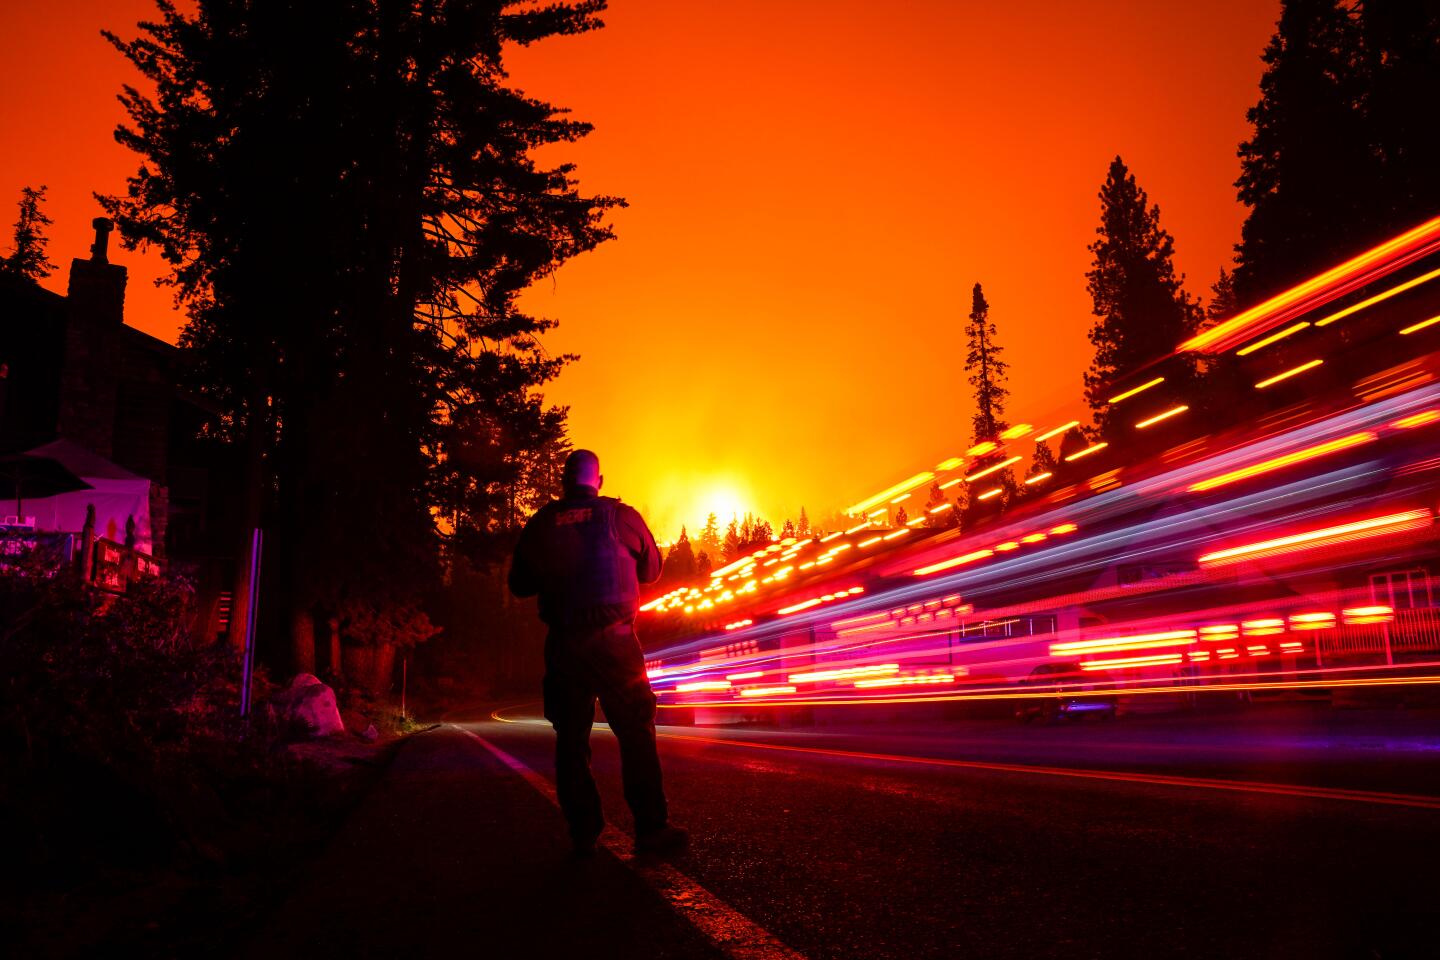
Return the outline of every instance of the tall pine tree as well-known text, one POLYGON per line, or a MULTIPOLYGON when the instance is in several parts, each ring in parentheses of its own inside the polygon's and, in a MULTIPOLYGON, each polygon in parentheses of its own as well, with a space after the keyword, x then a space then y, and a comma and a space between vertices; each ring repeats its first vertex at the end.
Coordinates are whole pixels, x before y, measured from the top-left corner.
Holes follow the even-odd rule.
POLYGON ((975 412, 972 418, 972 443, 995 439, 1007 426, 1004 420, 1004 406, 1009 393, 1007 385, 1008 363, 1002 359, 1003 350, 996 341, 996 327, 989 317, 989 305, 984 296, 981 284, 976 282, 972 291, 972 307, 965 330, 967 341, 965 369, 969 375, 969 382, 974 389, 975 412))
POLYGON ((1236 184, 1241 202, 1250 208, 1237 249, 1234 286, 1238 302, 1245 307, 1302 280, 1376 240, 1386 230, 1377 220, 1375 203, 1381 168, 1364 117, 1364 86, 1359 55, 1361 32, 1350 4, 1334 0, 1283 0, 1278 26, 1262 57, 1261 100, 1246 113, 1254 132, 1240 147, 1241 174, 1236 184))
MULTIPOLYGON (((1108 401, 1114 381, 1169 353, 1198 326, 1200 306, 1183 290, 1183 277, 1176 275, 1173 263, 1173 238, 1160 226, 1160 209, 1150 201, 1119 155, 1111 163, 1099 196, 1102 217, 1096 240, 1089 248, 1094 258, 1086 279, 1097 321, 1088 334, 1096 349, 1092 364, 1084 376, 1085 395, 1102 436, 1115 436, 1118 424, 1113 422, 1108 401)), ((1164 391, 1185 388, 1173 372, 1164 391)))
POLYGON ((19 212, 14 228, 12 252, 0 260, 0 275, 6 275, 36 282, 49 276, 54 271, 54 264, 49 261, 46 254, 48 240, 43 230, 53 222, 39 207, 44 200, 47 188, 43 185, 38 188, 24 187, 18 204, 19 212))

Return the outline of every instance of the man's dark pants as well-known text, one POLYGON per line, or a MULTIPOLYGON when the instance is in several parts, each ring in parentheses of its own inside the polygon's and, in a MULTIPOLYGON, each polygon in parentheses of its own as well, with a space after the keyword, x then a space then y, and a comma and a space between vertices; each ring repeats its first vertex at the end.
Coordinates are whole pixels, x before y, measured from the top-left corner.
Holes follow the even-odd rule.
POLYGON ((647 833, 667 825, 667 810, 655 737, 656 700, 646 676, 643 653, 630 621, 598 629, 551 628, 546 641, 546 675, 544 681, 544 713, 556 731, 557 794, 574 840, 591 841, 604 829, 600 799, 590 768, 589 738, 594 719, 594 706, 597 696, 621 751, 624 794, 634 816, 637 835, 647 833))

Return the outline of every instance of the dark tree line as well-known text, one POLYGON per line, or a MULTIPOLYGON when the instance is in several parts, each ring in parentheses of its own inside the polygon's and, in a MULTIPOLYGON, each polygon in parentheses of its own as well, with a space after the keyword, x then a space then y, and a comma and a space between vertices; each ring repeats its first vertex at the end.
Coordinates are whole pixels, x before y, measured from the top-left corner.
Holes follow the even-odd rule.
POLYGON ((49 276, 54 271, 54 264, 48 260, 47 251, 48 240, 44 229, 53 223, 40 207, 45 198, 47 188, 43 185, 38 188, 23 187, 18 205, 18 216, 13 228, 11 253, 0 259, 0 276, 9 276, 37 282, 49 276))
POLYGON ((503 555, 518 523, 556 487, 557 462, 566 448, 564 410, 546 406, 538 391, 571 357, 548 355, 538 339, 554 322, 522 312, 516 298, 530 283, 612 236, 602 216, 620 200, 581 194, 568 164, 539 165, 534 150, 584 137, 590 127, 508 85, 503 48, 597 28, 604 0, 549 4, 346 0, 327 4, 217 0, 189 13, 161 0, 158 20, 142 24, 134 39, 106 35, 155 87, 152 95, 128 87, 121 99, 130 117, 116 138, 143 158, 124 195, 101 199, 131 245, 156 244, 173 267, 171 280, 189 315, 180 343, 195 360, 195 388, 222 412, 213 440, 239 453, 249 495, 240 525, 267 527, 296 669, 314 669, 316 628, 370 646, 413 642, 434 632, 423 606, 447 559, 488 563, 503 555))

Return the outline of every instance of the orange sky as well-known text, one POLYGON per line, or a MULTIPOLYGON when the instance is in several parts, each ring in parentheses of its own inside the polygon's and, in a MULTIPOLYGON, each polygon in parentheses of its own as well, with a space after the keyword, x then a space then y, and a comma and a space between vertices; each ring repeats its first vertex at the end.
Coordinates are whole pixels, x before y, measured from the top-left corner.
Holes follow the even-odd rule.
MULTIPOLYGON (((619 239, 572 263, 526 299, 529 308, 562 321, 549 347, 583 355, 550 390, 551 399, 571 406, 572 439, 601 453, 609 491, 646 509, 662 537, 738 505, 778 519, 805 505, 816 518, 962 450, 969 436, 970 404, 961 366, 970 285, 982 281, 1011 368, 1011 419, 1033 420, 1074 405, 1090 354, 1085 276, 1105 165, 1120 152, 1161 209, 1192 291, 1204 292, 1229 255, 1243 215, 1234 198, 1235 156, 1279 3, 1229 0, 1200 4, 1135 2, 1002 4, 937 0, 884 4, 815 0, 613 0, 604 32, 549 41, 513 58, 514 79, 529 92, 568 106, 598 129, 573 151, 586 190, 624 195, 631 207, 615 216, 619 239)), ((68 260, 88 248, 94 191, 117 191, 138 161, 110 139, 126 65, 97 36, 102 25, 121 31, 152 9, 148 0, 75 0, 62 4, 21 1, 0 6, 0 61, 6 64, 0 123, 0 219, 8 228, 21 185, 49 184, 54 288, 62 289, 68 260)), ((164 270, 156 256, 118 255, 130 269, 129 323, 171 339, 180 323, 165 292, 150 285, 164 270)))

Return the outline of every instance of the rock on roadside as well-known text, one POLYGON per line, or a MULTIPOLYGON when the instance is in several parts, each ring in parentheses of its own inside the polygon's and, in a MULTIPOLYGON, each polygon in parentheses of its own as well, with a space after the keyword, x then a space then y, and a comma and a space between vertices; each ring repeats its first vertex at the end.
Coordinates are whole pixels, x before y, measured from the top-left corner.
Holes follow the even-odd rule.
POLYGON ((333 689, 311 674, 302 673, 295 676, 287 688, 274 696, 272 702, 282 724, 291 736, 303 738, 318 738, 345 734, 345 728, 333 689))

